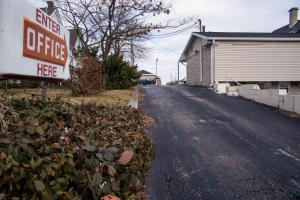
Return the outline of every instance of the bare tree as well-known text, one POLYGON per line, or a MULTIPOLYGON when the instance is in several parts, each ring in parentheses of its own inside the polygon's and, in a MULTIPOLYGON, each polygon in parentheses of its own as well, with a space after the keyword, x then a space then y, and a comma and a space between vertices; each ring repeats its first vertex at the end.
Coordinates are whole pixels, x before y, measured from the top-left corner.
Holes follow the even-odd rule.
POLYGON ((97 46, 99 47, 99 55, 101 59, 105 59, 111 53, 127 53, 131 51, 135 51, 137 56, 141 56, 146 49, 141 45, 141 41, 145 40, 149 34, 151 32, 158 29, 169 28, 175 28, 184 24, 186 21, 181 21, 176 24, 173 23, 172 25, 167 22, 164 24, 151 22, 156 16, 163 15, 169 15, 171 6, 170 2, 155 0, 56 0, 57 5, 64 17, 70 27, 76 30, 78 34, 84 49, 88 50, 90 47, 97 46))

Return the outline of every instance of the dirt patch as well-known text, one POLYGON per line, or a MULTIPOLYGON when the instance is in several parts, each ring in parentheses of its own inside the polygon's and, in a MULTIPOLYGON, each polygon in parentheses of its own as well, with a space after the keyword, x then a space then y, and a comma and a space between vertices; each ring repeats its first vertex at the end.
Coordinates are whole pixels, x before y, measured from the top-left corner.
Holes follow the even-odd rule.
MULTIPOLYGON (((51 99, 55 99, 59 98, 62 100, 70 102, 68 103, 77 104, 85 104, 94 103, 98 105, 111 106, 117 105, 118 106, 127 106, 132 96, 134 90, 133 89, 125 90, 110 90, 104 91, 101 93, 89 96, 81 96, 77 97, 71 96, 71 90, 65 89, 49 89, 48 94, 49 98, 51 99)), ((22 98, 33 99, 31 98, 37 99, 41 99, 41 89, 9 89, 8 91, 2 90, 0 90, 0 94, 2 94, 11 97, 20 99, 22 98)))

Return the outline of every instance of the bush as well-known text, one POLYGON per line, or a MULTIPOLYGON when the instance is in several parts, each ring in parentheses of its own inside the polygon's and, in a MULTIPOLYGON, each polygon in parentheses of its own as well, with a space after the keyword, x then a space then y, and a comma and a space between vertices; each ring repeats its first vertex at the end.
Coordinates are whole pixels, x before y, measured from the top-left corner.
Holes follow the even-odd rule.
POLYGON ((140 77, 140 74, 138 73, 137 66, 132 66, 127 62, 123 60, 123 57, 117 54, 116 54, 109 56, 105 62, 104 63, 106 74, 106 88, 109 89, 128 89, 133 87, 137 85, 140 77))
POLYGON ((71 79, 66 83, 71 88, 73 96, 86 95, 90 95, 98 93, 104 90, 105 88, 105 82, 103 66, 102 64, 91 51, 87 53, 83 51, 79 51, 73 54, 77 55, 76 56, 77 66, 75 67, 70 66, 71 79))
POLYGON ((80 105, 76 106, 60 101, 54 101, 46 103, 34 100, 3 100, 0 104, 0 120, 1 124, 0 135, 0 198, 9 199, 68 199, 72 200, 81 199, 99 199, 106 194, 113 194, 123 199, 140 199, 140 195, 144 188, 145 174, 149 167, 151 156, 151 143, 142 130, 144 119, 140 112, 129 108, 107 107, 92 105, 80 105), (126 166, 119 165, 117 161, 121 153, 129 149, 135 153, 133 160, 126 166))

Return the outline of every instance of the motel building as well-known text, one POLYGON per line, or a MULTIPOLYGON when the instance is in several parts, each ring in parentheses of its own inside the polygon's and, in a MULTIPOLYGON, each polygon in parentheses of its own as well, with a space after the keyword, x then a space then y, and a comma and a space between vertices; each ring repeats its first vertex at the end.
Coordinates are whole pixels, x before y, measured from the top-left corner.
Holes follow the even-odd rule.
POLYGON ((290 16, 289 23, 271 33, 257 33, 235 32, 196 32, 192 33, 180 58, 180 62, 187 64, 187 85, 199 85, 207 87, 212 87, 216 90, 225 90, 232 86, 248 84, 255 84, 259 85, 261 89, 274 89, 285 90, 289 94, 300 94, 300 20, 298 20, 298 8, 293 8, 289 10, 290 16))

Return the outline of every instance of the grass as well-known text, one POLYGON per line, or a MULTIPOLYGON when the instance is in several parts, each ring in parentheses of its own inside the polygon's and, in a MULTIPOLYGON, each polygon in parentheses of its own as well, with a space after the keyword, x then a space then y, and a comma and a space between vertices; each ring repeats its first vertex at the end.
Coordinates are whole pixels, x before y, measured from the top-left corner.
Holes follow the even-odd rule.
MULTIPOLYGON (((112 105, 123 106, 127 106, 131 98, 133 93, 133 89, 125 90, 108 90, 101 93, 89 96, 85 96, 75 97, 71 95, 71 90, 65 89, 50 89, 49 88, 48 93, 49 98, 54 98, 61 97, 61 99, 69 102, 73 104, 79 104, 96 103, 97 105, 114 106, 112 105)), ((0 90, 0 94, 6 94, 13 97, 18 98, 31 98, 36 96, 40 97, 41 93, 41 89, 8 89, 7 91, 3 90, 0 90)))

